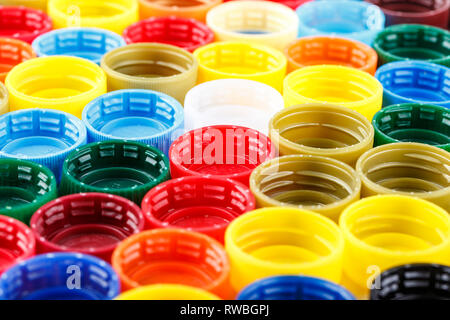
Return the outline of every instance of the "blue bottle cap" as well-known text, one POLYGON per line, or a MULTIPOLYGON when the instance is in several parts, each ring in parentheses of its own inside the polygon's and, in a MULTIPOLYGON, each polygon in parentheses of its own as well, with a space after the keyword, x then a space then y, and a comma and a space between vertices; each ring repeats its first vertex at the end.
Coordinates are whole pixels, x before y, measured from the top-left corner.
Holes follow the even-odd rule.
POLYGON ((29 160, 43 165, 51 169, 59 181, 63 162, 67 155, 80 146, 86 144, 87 138, 86 128, 81 120, 70 114, 61 111, 49 109, 26 109, 8 113, 0 116, 0 158, 15 158, 29 160))
POLYGON ((162 151, 167 155, 171 144, 177 138, 183 133, 184 125, 184 112, 183 108, 179 102, 173 98, 163 93, 149 90, 131 89, 125 89, 111 92, 101 96, 89 103, 84 109, 82 114, 82 118, 87 128, 89 142, 96 142, 109 140, 122 139, 141 142, 157 148, 162 151))
POLYGON ((450 108, 450 68, 444 66, 423 61, 398 61, 386 64, 380 67, 375 74, 375 76, 383 86, 384 90, 383 101, 383 106, 389 106, 394 104, 409 103, 413 103, 432 104, 450 108))
POLYGON ((377 33, 383 29, 385 25, 385 15, 378 6, 364 2, 344 0, 338 0, 334 1, 314 1, 308 2, 298 7, 296 11, 300 19, 299 32, 299 37, 318 35, 334 35, 360 41, 365 43, 371 45, 377 33))
POLYGON ((238 295, 237 300, 355 300, 355 297, 349 291, 337 284, 318 278, 303 276, 296 276, 278 276, 262 279, 251 284, 242 290, 238 295))
POLYGON ((87 59, 95 63, 100 64, 101 59, 104 54, 116 48, 126 45, 125 40, 119 35, 106 29, 94 28, 79 27, 75 28, 67 28, 50 31, 38 37, 33 41, 32 46, 36 53, 39 57, 57 55, 63 55, 74 56, 87 59))
POLYGON ((111 266, 101 259, 89 255, 74 253, 51 253, 37 256, 24 261, 14 266, 1 275, 0 280, 0 300, 110 300, 117 296, 120 292, 120 282, 118 276, 111 266))

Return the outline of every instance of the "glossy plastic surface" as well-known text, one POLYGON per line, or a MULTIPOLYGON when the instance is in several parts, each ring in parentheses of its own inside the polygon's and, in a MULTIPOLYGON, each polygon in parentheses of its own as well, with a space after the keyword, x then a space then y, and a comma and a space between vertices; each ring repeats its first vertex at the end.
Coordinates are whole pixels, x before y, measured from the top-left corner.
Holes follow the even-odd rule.
POLYGON ((148 228, 180 228, 203 233, 223 243, 225 230, 231 221, 242 214, 255 209, 255 200, 248 187, 231 180, 203 176, 201 177, 184 177, 167 181, 149 191, 144 198, 142 204, 142 209, 146 219, 148 228))
POLYGON ((158 43, 134 43, 114 50, 104 55, 101 62, 101 66, 106 73, 108 80, 108 90, 113 91, 123 89, 148 89, 165 93, 183 103, 185 95, 191 88, 195 86, 197 80, 198 62, 191 53, 178 47, 170 45, 158 43))
POLYGON ((30 258, 35 254, 35 249, 36 243, 35 238, 31 230, 26 225, 15 219, 1 215, 0 216, 0 275, 7 269, 23 260, 30 258))
POLYGON ((111 267, 105 262, 95 257, 87 255, 71 253, 52 253, 50 254, 40 255, 20 263, 7 271, 0 278, 0 300, 110 300, 117 296, 120 292, 120 284, 117 275, 111 267), (77 284, 74 279, 71 283, 70 275, 78 274, 80 278, 80 288, 76 288, 77 284))
POLYGON ((396 61, 381 66, 376 72, 375 77, 380 81, 384 88, 383 102, 383 106, 404 103, 420 103, 440 105, 450 109, 450 68, 432 63, 421 61, 396 61))
POLYGON ((5 84, 9 92, 10 106, 10 111, 33 108, 42 108, 55 109, 70 113, 80 118, 83 109, 87 103, 106 92, 106 77, 104 72, 99 66, 92 62, 82 58, 65 56, 52 56, 33 59, 29 60, 18 65, 10 71, 5 81, 5 84))
POLYGON ((0 158, 17 158, 32 161, 43 165, 49 168, 59 180, 63 163, 67 156, 77 148, 85 144, 87 140, 86 128, 81 120, 70 114, 62 111, 47 109, 27 109, 10 112, 0 116, 0 126, 4 128, 0 133, 0 158))
POLYGON ((142 232, 127 239, 118 246, 113 255, 112 262, 113 267, 119 273, 124 291, 144 285, 155 284, 179 284, 193 286, 210 292, 226 299, 232 298, 229 286, 229 274, 230 268, 228 258, 222 245, 214 239, 202 234, 179 229, 159 229, 142 232))
POLYGON ((40 35, 50 31, 53 29, 53 21, 43 12, 36 9, 25 7, 8 4, 8 6, 0 6, 0 36, 3 37, 14 38, 31 44, 34 39, 40 35))
POLYGON ((298 104, 311 103, 322 103, 335 104, 350 108, 362 114, 370 121, 375 113, 381 109, 383 96, 383 88, 379 81, 366 72, 348 67, 333 65, 317 65, 302 68, 290 73, 284 80, 284 98, 287 107, 298 104))
POLYGON ((169 162, 165 155, 159 150, 142 143, 128 141, 113 140, 109 141, 92 143, 76 150, 65 161, 63 167, 63 173, 60 186, 60 194, 65 195, 86 192, 96 192, 113 194, 121 196, 131 200, 137 204, 141 203, 143 197, 150 189, 169 178, 169 162))
POLYGON ((106 53, 114 49, 125 45, 123 38, 115 33, 107 30, 96 28, 76 27, 78 28, 66 28, 52 31, 40 36, 33 41, 33 47, 39 57, 58 55, 63 55, 74 56, 87 59, 97 64, 100 64, 101 57, 106 53))
POLYGON ((169 17, 154 17, 144 20, 142 20, 130 26, 124 31, 123 36, 127 44, 145 42, 155 42, 173 45, 187 50, 191 52, 198 48, 214 41, 214 34, 208 26, 201 22, 194 19, 183 18, 173 16, 169 17))
POLYGON ((132 235, 144 231, 144 218, 139 207, 131 201, 118 196, 100 193, 85 193, 65 196, 50 202, 43 206, 33 214, 30 225, 37 239, 37 253, 58 252, 78 252, 93 255, 109 262, 113 251, 119 242, 132 235))
POLYGON ((211 126, 191 131, 181 136, 173 143, 169 152, 170 165, 172 178, 187 176, 209 176, 219 178, 229 178, 248 185, 251 172, 261 163, 276 156, 277 151, 271 141, 264 135, 254 130, 242 127, 232 126, 211 126))
POLYGON ((235 290, 239 291, 256 280, 276 275, 296 275, 300 274, 319 277, 336 282, 340 281, 342 270, 342 261, 344 246, 344 238, 337 225, 329 219, 313 212, 295 208, 277 207, 259 209, 245 214, 232 221, 225 234, 225 247, 231 262, 231 284, 235 290))
POLYGON ((228 41, 226 42, 219 42, 210 44, 196 50, 194 53, 199 62, 199 70, 198 83, 202 83, 208 81, 222 79, 244 79, 258 81, 269 85, 281 92, 283 80, 286 72, 287 64, 287 60, 281 52, 273 48, 262 45, 243 42, 228 41))
POLYGON ((256 199, 258 207, 294 207, 314 211, 323 215, 337 222, 341 213, 346 207, 360 198, 361 181, 355 170, 344 163, 330 158, 304 155, 292 155, 273 159, 262 164, 253 171, 250 180, 250 188, 256 199))
POLYGON ((172 143, 177 138, 183 133, 184 125, 184 113, 182 105, 175 99, 163 93, 149 90, 133 89, 127 89, 123 90, 117 90, 101 96, 89 103, 83 110, 82 118, 87 128, 89 141, 94 142, 118 139, 123 139, 141 142, 155 147, 167 154, 172 143))
POLYGON ((400 104, 390 106, 384 108, 375 115, 372 123, 375 130, 375 146, 398 142, 413 142, 424 143, 438 147, 450 152, 450 110, 446 108, 438 106, 425 104, 400 104))

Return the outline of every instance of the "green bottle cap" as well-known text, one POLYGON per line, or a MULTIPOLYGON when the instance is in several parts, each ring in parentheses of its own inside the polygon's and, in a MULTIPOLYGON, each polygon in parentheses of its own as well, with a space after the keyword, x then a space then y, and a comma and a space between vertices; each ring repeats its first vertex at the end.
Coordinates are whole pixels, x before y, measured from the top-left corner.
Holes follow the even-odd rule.
POLYGON ((142 143, 118 140, 93 143, 77 149, 64 161, 60 190, 62 195, 87 192, 98 192, 118 195, 129 199, 140 205, 143 197, 153 187, 169 179, 169 162, 167 158, 160 150, 142 143))
POLYGON ((430 26, 414 24, 404 24, 391 26, 380 32, 374 40, 373 46, 379 57, 381 64, 395 61, 410 60, 424 60, 428 62, 439 64, 450 67, 450 49, 449 45, 450 37, 450 31, 430 26))
POLYGON ((424 104, 412 104, 399 104, 386 107, 377 113, 374 117, 372 123, 375 130, 375 146, 398 142, 417 142, 436 146, 450 152, 450 109, 439 106, 424 104))
POLYGON ((39 164, 25 160, 11 159, 0 159, 0 214, 14 218, 28 224, 31 217, 41 206, 57 198, 57 185, 55 176, 49 169, 39 164))

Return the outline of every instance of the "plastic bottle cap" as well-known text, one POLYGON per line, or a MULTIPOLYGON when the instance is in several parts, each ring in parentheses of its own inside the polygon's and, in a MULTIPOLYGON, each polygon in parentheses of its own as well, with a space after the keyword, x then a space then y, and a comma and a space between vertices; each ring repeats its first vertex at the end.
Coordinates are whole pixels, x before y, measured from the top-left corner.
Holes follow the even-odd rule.
POLYGON ((314 276, 339 282, 342 272, 341 268, 344 245, 344 239, 337 225, 329 219, 311 211, 293 208, 281 207, 274 207, 256 210, 245 214, 232 221, 225 234, 225 247, 231 262, 231 284, 236 291, 240 291, 244 287, 255 281, 269 276, 291 274, 300 274, 314 276))
POLYGON ((372 148, 374 139, 374 130, 370 122, 361 114, 355 111, 345 107, 335 105, 319 104, 306 104, 289 107, 282 110, 273 116, 269 124, 269 135, 274 144, 278 146, 279 150, 282 155, 298 154, 306 154, 333 158, 344 162, 354 167, 359 157, 365 152, 372 148))
POLYGON ((179 102, 173 98, 163 93, 147 90, 130 89, 114 91, 103 95, 92 101, 84 108, 82 116, 83 121, 86 125, 88 132, 89 141, 104 141, 118 139, 124 139, 142 142, 155 147, 162 151, 167 155, 171 144, 177 138, 183 133, 184 123, 184 113, 183 108, 179 102))
POLYGON ((46 203, 56 198, 58 193, 56 179, 52 172, 41 165, 28 161, 16 159, 0 159, 0 215, 9 216, 28 224, 32 215, 35 211, 46 203))
POLYGON ((170 17, 155 17, 140 21, 128 27, 124 32, 123 37, 128 44, 144 42, 151 42, 164 43, 176 46, 192 52, 196 49, 202 46, 210 43, 214 41, 214 34, 210 28, 205 24, 194 19, 189 19, 172 16, 170 17))
POLYGON ((0 37, 0 81, 4 83, 6 76, 11 69, 15 66, 25 61, 37 57, 32 47, 27 43, 17 39, 0 37))
POLYGON ((178 138, 172 145, 169 152, 170 166, 172 178, 176 178, 186 176, 209 176, 219 178, 229 178, 242 183, 248 186, 250 173, 260 164, 267 160, 275 157, 277 152, 269 138, 255 130, 236 126, 211 126, 191 131, 178 138))
POLYGON ((196 86, 187 93, 184 104, 185 116, 185 130, 191 130, 213 125, 238 125, 254 129, 264 134, 268 134, 269 121, 272 116, 284 107, 284 101, 282 95, 275 89, 263 83, 249 80, 239 79, 221 79, 207 82, 196 86))
POLYGON ((425 199, 439 205, 450 212, 450 186, 448 178, 450 175, 450 159, 449 152, 439 148, 419 143, 411 143, 403 142, 401 143, 389 144, 377 147, 363 154, 357 162, 356 169, 360 175, 362 180, 362 197, 365 197, 378 194, 397 194, 408 195, 425 199))
POLYGON ((119 242, 132 235, 144 230, 144 218, 139 207, 127 199, 114 195, 98 193, 88 193, 84 194, 76 194, 62 197, 48 203, 35 212, 29 224, 37 239, 37 253, 58 252, 78 252, 93 255, 109 262, 113 251, 119 242))
POLYGON ((42 11, 25 7, 13 6, 0 6, 0 35, 4 37, 13 38, 32 44, 30 43, 38 36, 52 30, 53 26, 52 20, 42 11))
POLYGON ((382 84, 384 88, 383 106, 405 103, 420 103, 440 105, 450 109, 450 68, 432 63, 420 61, 398 61, 386 64, 380 67, 376 72, 375 76, 382 84))
POLYGON ((45 108, 62 110, 81 118, 81 114, 82 110, 87 103, 106 92, 106 76, 99 66, 92 62, 78 57, 60 56, 53 56, 33 59, 29 60, 18 65, 11 70, 6 79, 5 83, 10 95, 10 111, 32 108, 45 108))
POLYGON ((312 1, 298 7, 297 14, 300 20, 299 33, 299 37, 314 35, 335 35, 360 41, 370 45, 378 32, 379 32, 385 27, 385 16, 379 7, 362 1, 355 1, 338 0, 334 1, 312 1))
POLYGON ((440 106, 420 104, 402 104, 398 105, 394 105, 384 108, 375 115, 372 123, 375 130, 375 146, 397 142, 416 142, 430 144, 450 152, 450 110, 440 106))
POLYGON ((48 11, 49 15, 53 20, 55 28, 80 27, 95 27, 109 30, 122 35, 123 30, 130 25, 138 21, 139 15, 138 0, 77 0, 75 4, 73 0, 49 0, 48 5, 48 11))
POLYGON ((383 11, 386 17, 386 22, 387 26, 406 23, 409 24, 419 24, 432 25, 437 27, 446 28, 448 27, 450 0, 431 0, 399 1, 394 3, 388 0, 365 0, 380 7, 383 11))
POLYGON ((213 294, 201 289, 193 287, 181 285, 167 284, 157 284, 153 285, 145 286, 130 290, 124 293, 117 297, 117 300, 220 300, 220 298, 213 294))
POLYGON ((196 0, 139 0, 140 8, 140 13, 141 19, 152 17, 163 17, 174 16, 188 18, 192 18, 204 22, 208 11, 212 8, 222 3, 222 0, 204 0, 200 1, 196 0))
POLYGON ((317 212, 337 222, 342 211, 350 204, 360 199, 361 181, 354 169, 342 162, 330 158, 304 155, 292 155, 278 158, 265 162, 254 170, 250 178, 250 188, 256 199, 258 207, 295 207, 317 212))
MULTIPOLYGON (((2 211, 1 213, 0 218, 0 275, 10 267, 19 262, 33 256, 35 253, 35 239, 33 234, 27 226, 19 221, 9 217, 4 216, 2 211)), ((1 186, 0 190, 4 188, 1 186)), ((3 206, 3 200, 2 202, 2 208, 3 206)))
POLYGON ((361 42, 355 40, 331 36, 311 36, 298 39, 293 42, 285 49, 285 53, 288 59, 288 71, 290 72, 303 67, 313 65, 321 65, 325 64, 340 65, 356 68, 367 72, 373 75, 375 73, 378 59, 377 54, 371 47, 361 42))
POLYGON ((159 150, 142 143, 119 140, 91 143, 78 149, 66 158, 63 167, 63 173, 60 186, 60 193, 64 195, 85 192, 96 192, 114 194, 127 198, 139 205, 147 191, 169 178, 169 162, 166 156, 159 150))
POLYGON ((114 252, 112 260, 112 265, 119 275, 124 290, 132 289, 142 285, 155 284, 179 284, 197 287, 217 295, 222 298, 231 298, 229 284, 229 262, 223 246, 215 240, 205 235, 180 229, 158 229, 143 232, 130 237, 121 243, 114 252))
POLYGON ((450 219, 448 213, 443 209, 430 202, 418 198, 399 195, 381 195, 363 199, 351 205, 345 209, 340 218, 340 226, 345 238, 344 271, 347 277, 359 286, 367 291, 372 286, 372 281, 377 274, 391 267, 407 263, 428 262, 446 264, 450 263, 450 219))
POLYGON ((107 74, 109 91, 113 91, 123 89, 149 89, 165 93, 173 97, 182 103, 187 92, 196 84, 197 78, 198 65, 197 61, 192 54, 180 48, 170 45, 155 43, 135 43, 114 50, 104 55, 101 62, 101 66, 107 74))
POLYGON ((107 300, 112 299, 120 293, 120 284, 117 275, 109 264, 95 257, 83 254, 69 253, 52 253, 50 254, 40 255, 20 263, 5 272, 0 278, 0 300, 107 300), (67 285, 70 281, 69 277, 75 273, 80 277, 81 288, 71 288, 67 285))
POLYGON ((41 57, 45 56, 62 55, 74 56, 87 59, 99 65, 101 59, 104 54, 114 49, 125 45, 124 39, 116 33, 104 29, 94 28, 78 28, 66 28, 52 31, 40 36, 33 41, 33 47, 37 54, 41 57))
POLYGON ((422 25, 414 25, 407 24, 391 26, 379 33, 375 39, 373 45, 380 58, 380 63, 386 63, 395 61, 410 60, 424 60, 433 63, 439 64, 450 67, 450 48, 448 44, 450 41, 450 32, 439 28, 422 25))
MULTIPOLYGON (((289 7, 293 9, 295 9, 304 3, 305 3, 312 0, 264 0, 267 1, 276 2, 284 5, 289 7)), ((224 0, 224 2, 232 1, 236 1, 234 0, 224 0)))
POLYGON ((262 44, 272 47, 276 49, 282 50, 297 37, 299 22, 299 18, 293 10, 283 5, 274 2, 262 1, 235 1, 222 4, 212 9, 208 12, 206 20, 208 25, 214 32, 217 41, 238 41, 262 44))
POLYGON ((0 80, 0 115, 1 115, 9 111, 9 95, 8 91, 3 83, 0 80))
POLYGON ((86 129, 82 121, 72 115, 62 111, 46 109, 26 109, 3 114, 0 118, 0 127, 4 128, 0 139, 0 157, 15 158, 29 160, 43 165, 49 168, 59 180, 64 159, 73 151, 86 143, 87 139, 86 129))
POLYGON ((148 228, 180 228, 203 233, 223 243, 225 230, 231 221, 242 214, 255 209, 255 200, 248 187, 228 179, 214 178, 204 176, 200 177, 184 177, 167 181, 149 191, 144 198, 142 204, 142 210, 145 216, 148 228))
POLYGON ((372 288, 370 296, 371 300, 450 300, 450 266, 439 265, 435 264, 411 264, 397 267, 385 271, 374 280, 374 284, 379 286, 379 288, 372 288))
MULTIPOLYGON (((337 104, 355 110, 362 114, 370 121, 375 113, 381 109, 383 94, 383 88, 379 81, 366 72, 348 67, 332 65, 319 65, 301 68, 289 74, 284 81, 284 99, 287 107, 298 104, 311 103, 326 103, 337 104)), ((323 1, 329 3, 335 3, 335 1, 323 1)))
POLYGON ((46 12, 47 6, 47 0, 0 0, 0 5, 5 6, 23 6, 31 8, 38 9, 44 12, 46 12))
POLYGON ((332 282, 317 278, 302 276, 296 276, 278 276, 262 279, 251 284, 242 290, 238 295, 237 300, 355 300, 354 296, 344 288, 332 282))
POLYGON ((199 74, 198 83, 202 83, 208 81, 222 79, 245 79, 257 81, 270 85, 281 92, 283 80, 286 73, 287 61, 284 55, 278 50, 262 45, 245 42, 239 42, 228 41, 224 42, 213 43, 197 49, 194 53, 199 62, 199 74))

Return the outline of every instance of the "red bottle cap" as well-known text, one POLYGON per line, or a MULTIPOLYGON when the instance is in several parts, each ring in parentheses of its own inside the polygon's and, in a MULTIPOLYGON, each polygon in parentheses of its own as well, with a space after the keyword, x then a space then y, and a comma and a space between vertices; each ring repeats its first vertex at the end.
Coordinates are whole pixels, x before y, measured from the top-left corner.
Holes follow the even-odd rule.
POLYGON ((223 179, 207 177, 183 177, 165 182, 150 190, 144 198, 142 204, 142 208, 148 227, 153 228, 180 228, 203 233, 214 238, 220 242, 224 243, 224 233, 229 223, 237 217, 244 213, 255 209, 255 199, 247 186, 229 179, 223 179))
POLYGON ((259 165, 267 160, 275 158, 277 154, 277 150, 268 137, 255 130, 243 127, 226 125, 218 125, 193 130, 179 137, 172 145, 169 152, 170 166, 172 179, 184 176, 210 176, 220 178, 229 178, 242 183, 247 186, 249 185, 249 177, 252 171, 259 165))
POLYGON ((185 49, 191 52, 198 48, 214 41, 214 34, 210 28, 205 24, 194 19, 182 18, 174 16, 169 17, 155 17, 140 21, 130 26, 124 31, 123 36, 127 44, 143 42, 153 42, 169 44, 185 49))
POLYGON ((372 3, 380 7, 384 13, 386 18, 386 26, 389 26, 399 24, 419 24, 435 26, 445 29, 448 28, 450 7, 450 0, 406 0, 402 1, 382 0, 366 0, 367 2, 372 3))
POLYGON ((23 223, 15 219, 5 216, 0 215, 0 275, 7 269, 13 265, 21 261, 34 256, 36 244, 35 238, 32 231, 23 223))
POLYGON ((21 6, 0 6, 0 36, 18 39, 31 44, 34 39, 38 36, 53 29, 53 24, 49 16, 42 11, 21 6))
POLYGON ((93 255, 110 262, 112 253, 120 241, 134 234, 141 232, 144 228, 144 218, 139 207, 130 200, 114 195, 99 193, 85 193, 65 196, 52 201, 40 208, 32 217, 30 225, 37 239, 37 249, 38 253, 57 252, 75 252, 93 255))

